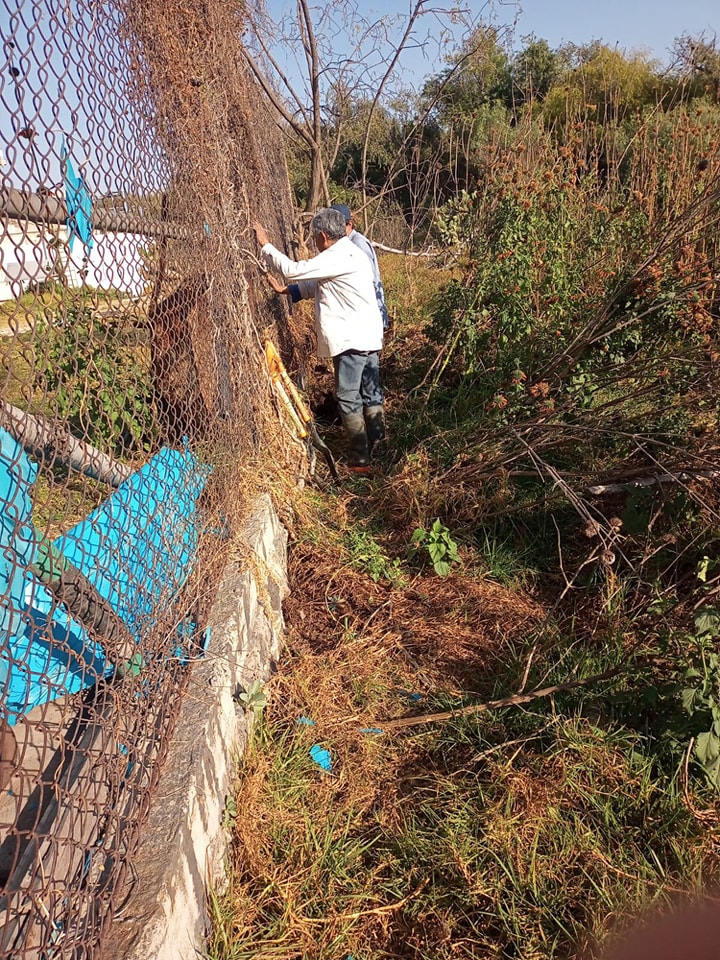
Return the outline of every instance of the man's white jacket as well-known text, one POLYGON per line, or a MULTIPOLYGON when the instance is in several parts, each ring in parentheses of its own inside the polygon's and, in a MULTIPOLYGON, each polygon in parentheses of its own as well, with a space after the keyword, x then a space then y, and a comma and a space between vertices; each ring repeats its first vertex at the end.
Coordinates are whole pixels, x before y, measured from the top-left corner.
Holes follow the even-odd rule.
POLYGON ((286 282, 297 283, 301 298, 314 297, 316 326, 318 342, 318 356, 324 358, 333 357, 348 350, 375 351, 382 348, 383 324, 376 296, 371 265, 366 255, 346 237, 342 237, 325 250, 310 260, 293 261, 268 242, 260 250, 268 266, 282 274, 286 282))

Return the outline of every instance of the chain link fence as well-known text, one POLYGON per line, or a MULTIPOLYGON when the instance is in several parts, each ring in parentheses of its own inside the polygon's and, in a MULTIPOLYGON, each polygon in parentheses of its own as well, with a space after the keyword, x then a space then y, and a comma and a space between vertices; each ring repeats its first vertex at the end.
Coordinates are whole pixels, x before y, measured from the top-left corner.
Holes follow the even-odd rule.
POLYGON ((183 694, 189 664, 205 651, 205 618, 236 526, 250 495, 284 461, 262 349, 270 332, 290 367, 294 361, 280 298, 265 297, 248 222, 256 214, 289 246, 292 204, 278 132, 242 65, 240 7, 222 0, 184 4, 177 0, 0 0, 3 58, 0 67, 0 510, 0 618, 2 630, 0 656, 0 958, 97 957, 105 928, 128 890, 133 852, 183 694))

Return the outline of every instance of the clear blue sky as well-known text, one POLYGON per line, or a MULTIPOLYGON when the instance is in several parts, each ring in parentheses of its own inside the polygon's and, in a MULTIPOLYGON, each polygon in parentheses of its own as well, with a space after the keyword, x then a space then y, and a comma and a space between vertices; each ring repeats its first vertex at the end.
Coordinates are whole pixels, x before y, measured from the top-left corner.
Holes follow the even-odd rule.
MULTIPOLYGON (((720 0, 488 0, 440 0, 428 5, 428 15, 421 19, 416 30, 416 38, 424 44, 424 50, 407 50, 402 58, 399 73, 405 83, 416 86, 445 66, 444 56, 452 52, 453 47, 441 38, 448 19, 434 16, 429 11, 446 9, 456 3, 470 13, 498 26, 510 26, 514 32, 513 49, 522 49, 522 38, 532 34, 538 39, 546 39, 553 49, 566 42, 582 44, 597 40, 626 51, 644 50, 663 64, 670 64, 673 41, 684 33, 696 36, 703 33, 710 39, 714 33, 720 38, 720 0)), ((407 17, 415 0, 363 0, 358 9, 361 16, 369 21, 391 14, 407 17)), ((304 71, 301 45, 279 43, 275 48, 280 61, 293 78, 304 71)), ((297 9, 295 0, 265 0, 271 15, 277 20, 284 14, 294 18, 297 9)), ((331 0, 309 0, 314 12, 329 6, 331 0)), ((340 35, 336 39, 336 53, 342 55, 344 45, 340 35)), ((377 72, 391 55, 387 48, 377 72)), ((402 31, 395 27, 393 39, 402 31)))
MULTIPOLYGON (((710 36, 715 33, 720 37, 720 0, 618 0, 522 0, 518 5, 516 34, 518 38, 531 33, 548 41, 552 48, 566 41, 581 43, 596 39, 625 50, 644 48, 664 62, 669 60, 669 51, 675 38, 684 33, 697 35, 703 32, 710 36)), ((516 5, 508 3, 498 3, 495 8, 499 22, 512 23, 516 15, 516 5)))

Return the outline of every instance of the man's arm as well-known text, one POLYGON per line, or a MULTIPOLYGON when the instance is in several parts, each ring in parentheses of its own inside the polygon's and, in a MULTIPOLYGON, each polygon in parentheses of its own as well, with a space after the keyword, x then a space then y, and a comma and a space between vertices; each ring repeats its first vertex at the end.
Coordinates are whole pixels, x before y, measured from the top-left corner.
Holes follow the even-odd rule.
POLYGON ((343 268, 339 267, 337 259, 332 253, 331 247, 309 260, 293 261, 272 245, 269 241, 268 235, 262 224, 256 220, 252 224, 258 242, 261 246, 261 255, 267 264, 277 272, 281 273, 286 281, 290 280, 301 281, 319 281, 332 279, 346 272, 343 268))
POLYGON ((276 293, 281 294, 290 295, 293 304, 305 298, 302 290, 300 284, 283 284, 279 281, 272 274, 268 273, 266 275, 268 283, 276 293))
MULTIPOLYGON (((268 282, 275 292, 279 294, 289 295, 293 303, 314 296, 314 286, 311 282, 303 284, 283 284, 268 272, 266 276, 268 282)), ((260 221, 256 220, 251 223, 257 240, 261 247, 270 246, 268 236, 264 227, 260 221)))
POLYGON ((338 269, 338 263, 335 257, 327 257, 332 248, 309 260, 293 261, 268 242, 261 249, 261 254, 270 267, 283 275, 286 281, 320 281, 333 279, 345 273, 343 268, 338 269))

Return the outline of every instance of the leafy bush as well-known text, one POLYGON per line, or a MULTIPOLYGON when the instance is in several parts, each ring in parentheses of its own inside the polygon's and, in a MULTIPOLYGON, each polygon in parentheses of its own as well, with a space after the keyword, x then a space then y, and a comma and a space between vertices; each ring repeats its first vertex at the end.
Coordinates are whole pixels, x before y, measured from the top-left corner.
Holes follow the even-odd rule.
POLYGON ((469 265, 465 277, 448 285, 439 304, 433 335, 445 343, 445 366, 477 382, 480 402, 500 410, 511 401, 510 393, 525 395, 535 373, 568 346, 589 316, 600 307, 610 286, 618 281, 617 267, 607 262, 609 246, 617 258, 625 240, 605 205, 597 202, 597 182, 591 179, 578 186, 561 165, 535 176, 509 168, 504 178, 481 194, 466 194, 447 206, 440 227, 449 240, 461 237, 469 265))
POLYGON ((696 662, 685 673, 686 686, 682 690, 682 704, 695 728, 694 753, 708 780, 716 790, 720 791, 720 662, 715 641, 720 629, 720 614, 715 608, 705 607, 698 610, 695 619, 697 654, 696 662))
POLYGON ((35 343, 38 386, 44 394, 52 396, 51 410, 89 441, 116 454, 145 449, 150 442, 154 425, 149 368, 141 348, 115 318, 99 315, 84 303, 59 312, 48 322, 39 326, 35 343))
MULTIPOLYGON (((688 184, 681 179, 688 171, 676 171, 661 191, 646 179, 650 159, 667 133, 662 127, 653 138, 644 130, 626 177, 607 183, 596 165, 588 165, 592 144, 578 139, 554 150, 548 140, 532 144, 533 158, 523 156, 524 143, 516 139, 514 151, 502 155, 481 187, 460 194, 441 209, 438 219, 440 238, 459 252, 465 273, 445 286, 438 297, 430 336, 441 346, 431 366, 431 391, 443 391, 442 402, 462 419, 487 411, 498 424, 529 416, 552 416, 563 401, 584 407, 609 399, 605 385, 622 381, 644 389, 649 375, 673 383, 690 373, 689 360, 696 362, 712 348, 716 331, 712 271, 716 248, 714 224, 719 214, 717 197, 697 178, 688 184), (685 208, 666 211, 666 190, 685 199, 685 208), (642 383, 634 367, 644 366, 642 383)), ((674 119, 675 140, 683 136, 683 115, 674 119)))

